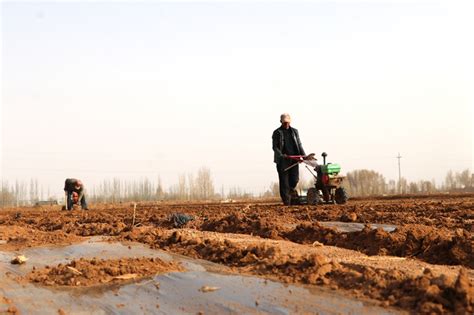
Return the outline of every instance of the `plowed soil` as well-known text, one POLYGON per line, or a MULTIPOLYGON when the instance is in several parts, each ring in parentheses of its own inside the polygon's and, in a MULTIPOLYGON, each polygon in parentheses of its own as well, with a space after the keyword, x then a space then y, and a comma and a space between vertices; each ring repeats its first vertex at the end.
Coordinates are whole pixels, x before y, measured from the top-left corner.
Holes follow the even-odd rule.
MULTIPOLYGON (((345 294, 374 300, 385 306, 393 306, 417 313, 445 313, 472 314, 474 310, 474 195, 435 195, 351 200, 345 205, 301 206, 285 207, 276 202, 196 203, 171 204, 166 202, 137 204, 135 219, 132 203, 93 205, 89 211, 61 211, 59 207, 5 209, 0 212, 0 250, 20 250, 26 247, 76 242, 88 236, 107 236, 114 239, 137 241, 159 248, 229 266, 236 272, 257 275, 282 281, 329 287, 345 294), (363 223, 364 229, 354 232, 347 232, 323 226, 324 221, 334 221, 363 223), (174 212, 192 215, 195 219, 176 229, 170 217, 174 212), (393 224, 397 228, 392 232, 376 229, 371 224, 393 224)), ((46 276, 52 270, 60 277, 72 272, 67 266, 56 266, 48 271, 34 271, 38 276, 30 277, 31 282, 41 278, 40 282, 53 281, 46 276)), ((68 285, 67 277, 54 280, 55 285, 68 285)), ((88 285, 86 279, 73 279, 78 283, 88 285)), ((103 262, 105 268, 113 266, 113 262, 103 262)))

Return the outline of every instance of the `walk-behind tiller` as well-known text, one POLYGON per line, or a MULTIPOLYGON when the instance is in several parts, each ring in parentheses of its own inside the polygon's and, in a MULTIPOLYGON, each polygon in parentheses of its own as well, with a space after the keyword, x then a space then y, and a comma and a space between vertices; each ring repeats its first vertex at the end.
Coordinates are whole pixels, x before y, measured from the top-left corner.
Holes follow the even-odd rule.
POLYGON ((296 167, 301 163, 305 163, 305 166, 315 179, 314 187, 309 188, 306 196, 299 196, 296 190, 292 191, 291 204, 305 204, 314 205, 326 203, 333 203, 342 204, 346 203, 348 199, 348 195, 345 189, 342 185, 345 176, 338 175, 341 169, 340 164, 332 163, 326 163, 327 152, 323 152, 321 156, 323 157, 323 165, 318 164, 314 153, 307 156, 303 156, 297 155, 289 156, 287 157, 296 162, 285 170, 286 171, 292 167, 296 167), (316 174, 309 168, 312 167, 316 174))

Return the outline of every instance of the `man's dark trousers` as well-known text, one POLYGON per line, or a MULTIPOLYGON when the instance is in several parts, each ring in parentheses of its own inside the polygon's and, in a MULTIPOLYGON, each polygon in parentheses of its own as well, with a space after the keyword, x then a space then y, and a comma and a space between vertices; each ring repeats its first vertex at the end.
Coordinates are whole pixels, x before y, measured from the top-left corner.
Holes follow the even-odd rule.
POLYGON ((284 170, 287 168, 298 162, 291 160, 286 159, 282 159, 282 161, 277 164, 277 169, 279 176, 279 186, 280 194, 281 198, 285 205, 291 205, 291 196, 290 192, 295 189, 297 184, 299 180, 299 165, 294 166, 286 171, 284 170))

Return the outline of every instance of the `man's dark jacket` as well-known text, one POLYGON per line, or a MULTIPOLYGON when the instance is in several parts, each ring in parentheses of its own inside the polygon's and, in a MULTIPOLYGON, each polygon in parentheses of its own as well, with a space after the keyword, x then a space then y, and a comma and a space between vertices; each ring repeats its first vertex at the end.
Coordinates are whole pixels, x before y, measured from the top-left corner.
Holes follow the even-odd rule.
POLYGON ((76 188, 78 180, 73 178, 68 178, 67 180, 66 178, 65 184, 64 191, 70 192, 70 193, 74 192, 81 193, 83 189, 81 186, 79 189, 76 188))
MULTIPOLYGON (((283 129, 283 125, 273 132, 272 139, 272 145, 274 153, 274 162, 279 164, 282 160, 283 153, 282 152, 285 145, 284 140, 283 129)), ((301 143, 299 136, 298 130, 290 126, 289 129, 292 135, 295 145, 297 149, 297 155, 306 155, 301 143)))
POLYGON ((79 193, 78 194, 79 196, 79 200, 81 200, 84 195, 85 191, 83 186, 82 185, 79 189, 77 188, 76 187, 78 180, 73 178, 68 178, 67 180, 66 178, 65 184, 64 191, 70 194, 73 192, 79 193))

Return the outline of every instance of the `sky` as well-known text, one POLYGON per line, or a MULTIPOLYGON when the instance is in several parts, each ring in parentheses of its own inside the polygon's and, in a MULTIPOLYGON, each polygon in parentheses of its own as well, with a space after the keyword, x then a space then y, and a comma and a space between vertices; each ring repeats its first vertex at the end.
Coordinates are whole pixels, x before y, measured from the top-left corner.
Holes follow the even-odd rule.
MULTIPOLYGON (((472 5, 469 1, 402 1, 180 2, 149 1, 139 2, 2 2, 1 7, 1 131, 0 156, 2 181, 36 179, 54 193, 61 194, 65 177, 81 178, 87 187, 109 178, 135 179, 160 177, 165 187, 175 184, 180 174, 195 173, 202 166, 210 168, 217 189, 237 186, 258 194, 278 180, 271 144, 272 131, 279 127, 279 115, 284 112, 290 113, 307 153, 328 153, 329 161, 341 164, 343 173, 362 168, 380 172, 388 179, 398 179, 397 154, 401 154, 402 176, 409 180, 434 179, 440 184, 448 170, 473 169, 474 64, 472 5)), ((303 178, 307 177, 307 170, 300 168, 303 178)))

